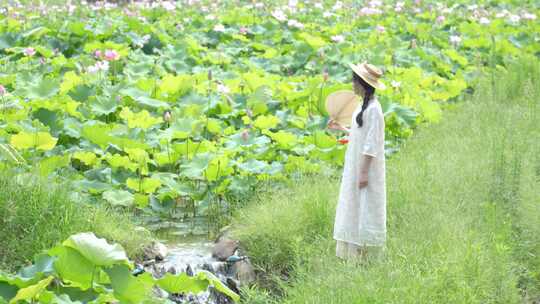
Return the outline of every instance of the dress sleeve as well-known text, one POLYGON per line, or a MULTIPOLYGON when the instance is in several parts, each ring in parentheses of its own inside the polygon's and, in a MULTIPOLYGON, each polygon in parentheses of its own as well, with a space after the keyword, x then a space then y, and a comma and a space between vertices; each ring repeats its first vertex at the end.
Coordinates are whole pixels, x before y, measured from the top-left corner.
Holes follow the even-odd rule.
POLYGON ((362 148, 362 153, 375 157, 379 157, 378 148, 382 137, 381 130, 381 119, 377 112, 375 108, 371 108, 367 113, 366 121, 364 121, 364 125, 368 128, 366 134, 362 148))

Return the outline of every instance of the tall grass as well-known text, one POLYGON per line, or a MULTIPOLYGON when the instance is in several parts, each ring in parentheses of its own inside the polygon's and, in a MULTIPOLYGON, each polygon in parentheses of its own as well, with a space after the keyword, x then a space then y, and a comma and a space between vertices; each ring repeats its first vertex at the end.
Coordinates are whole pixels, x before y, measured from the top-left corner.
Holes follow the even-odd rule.
POLYGON ((121 243, 132 259, 140 256, 142 247, 148 244, 151 239, 150 234, 140 233, 134 233, 135 226, 130 219, 130 215, 102 206, 92 206, 79 201, 73 201, 68 194, 69 185, 49 185, 33 178, 22 179, 13 177, 10 171, 0 172, 0 269, 14 271, 20 267, 32 261, 33 256, 43 250, 48 249, 67 238, 71 234, 86 231, 90 231, 113 242, 121 243))
POLYGON ((489 77, 477 87, 472 98, 449 109, 440 123, 420 128, 395 157, 387 161, 387 192, 388 240, 385 253, 380 259, 361 264, 350 261, 344 262, 335 256, 335 241, 331 238, 341 171, 337 170, 315 176, 308 176, 277 192, 268 191, 253 204, 236 215, 233 232, 246 248, 262 279, 254 288, 245 288, 245 303, 528 303, 540 299, 540 131, 538 118, 540 94, 540 65, 535 58, 525 58, 513 63, 506 73, 497 74, 494 88, 489 77))

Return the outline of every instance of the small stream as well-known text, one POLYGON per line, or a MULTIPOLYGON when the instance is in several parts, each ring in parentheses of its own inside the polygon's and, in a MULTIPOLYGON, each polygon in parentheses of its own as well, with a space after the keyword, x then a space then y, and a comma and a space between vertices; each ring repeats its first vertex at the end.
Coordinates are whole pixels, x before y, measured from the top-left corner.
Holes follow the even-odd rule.
MULTIPOLYGON (((178 274, 184 272, 190 275, 194 275, 201 269, 209 271, 215 275, 226 285, 230 287, 234 292, 238 283, 233 277, 229 262, 220 261, 212 256, 212 250, 215 245, 214 239, 210 240, 207 228, 206 218, 197 218, 195 219, 189 219, 187 223, 181 222, 165 223, 161 222, 158 229, 154 231, 156 237, 166 248, 166 257, 161 261, 157 261, 152 265, 153 269, 149 270, 158 276, 164 275, 167 272, 178 274)), ((191 294, 169 295, 169 299, 177 303, 189 303, 222 304, 234 303, 228 297, 224 296, 214 290, 199 293, 195 295, 191 294)))

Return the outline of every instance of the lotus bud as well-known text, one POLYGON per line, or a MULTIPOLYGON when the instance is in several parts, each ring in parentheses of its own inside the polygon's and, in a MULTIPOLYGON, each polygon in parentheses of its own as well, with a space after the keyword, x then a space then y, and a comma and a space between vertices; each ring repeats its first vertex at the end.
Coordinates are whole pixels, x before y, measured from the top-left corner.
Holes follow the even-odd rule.
POLYGON ((326 67, 323 72, 323 76, 324 82, 327 82, 329 77, 329 75, 326 67))
POLYGON ((412 39, 411 41, 410 48, 413 49, 417 47, 417 43, 416 39, 412 39))
POLYGON ((0 96, 2 96, 6 94, 7 92, 7 91, 4 86, 0 85, 0 96))
POLYGON ((170 110, 166 110, 165 112, 164 110, 163 116, 163 120, 166 122, 170 122, 172 118, 172 116, 170 110))
POLYGON ((245 130, 241 133, 241 136, 244 141, 247 141, 249 138, 249 131, 245 130))

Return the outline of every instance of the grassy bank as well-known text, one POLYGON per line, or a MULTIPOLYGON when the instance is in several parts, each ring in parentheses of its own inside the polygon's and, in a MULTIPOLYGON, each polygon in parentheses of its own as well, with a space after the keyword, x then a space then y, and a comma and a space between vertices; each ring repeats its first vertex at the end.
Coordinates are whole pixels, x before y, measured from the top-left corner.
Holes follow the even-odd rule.
POLYGON ((69 198, 67 185, 49 185, 34 179, 19 180, 14 178, 8 171, 0 172, 0 269, 14 271, 23 265, 31 261, 34 255, 42 250, 51 248, 55 244, 64 240, 71 234, 86 231, 92 231, 97 235, 122 244, 132 259, 141 254, 141 250, 151 239, 149 234, 141 233, 134 233, 135 227, 127 213, 123 213, 101 206, 92 206, 79 202, 74 201, 69 198))
POLYGON ((261 279, 254 288, 246 289, 246 303, 522 303, 540 299, 540 179, 540 130, 539 126, 540 67, 538 62, 530 58, 521 60, 510 67, 508 73, 502 73, 481 83, 472 98, 447 110, 441 123, 420 128, 395 157, 387 161, 387 196, 388 236, 387 249, 381 260, 361 265, 342 261, 335 256, 335 241, 331 238, 341 172, 338 168, 315 176, 306 176, 281 188, 268 189, 249 206, 235 215, 233 232, 247 249, 261 279))

